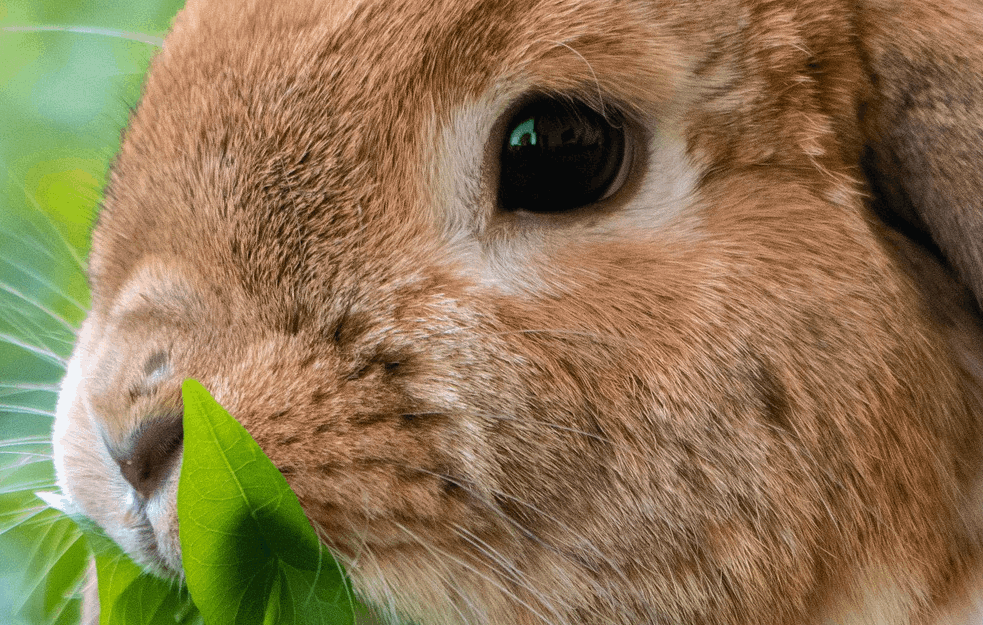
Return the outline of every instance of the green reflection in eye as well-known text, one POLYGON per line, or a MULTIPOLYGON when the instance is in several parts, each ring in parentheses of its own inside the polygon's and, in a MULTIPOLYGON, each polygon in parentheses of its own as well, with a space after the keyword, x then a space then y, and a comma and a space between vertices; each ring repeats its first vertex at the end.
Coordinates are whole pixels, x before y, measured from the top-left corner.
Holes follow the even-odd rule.
POLYGON ((537 144, 537 137, 535 129, 535 122, 534 118, 530 118, 515 127, 510 136, 509 143, 510 147, 521 147, 537 144))

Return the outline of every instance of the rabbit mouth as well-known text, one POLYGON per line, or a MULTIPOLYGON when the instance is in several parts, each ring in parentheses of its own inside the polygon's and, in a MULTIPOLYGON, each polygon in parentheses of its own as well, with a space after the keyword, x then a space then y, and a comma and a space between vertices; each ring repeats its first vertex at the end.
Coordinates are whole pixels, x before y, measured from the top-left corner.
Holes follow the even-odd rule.
POLYGON ((150 568, 158 575, 164 577, 183 577, 183 571, 179 568, 175 569, 163 554, 154 527, 144 513, 136 522, 133 529, 137 537, 138 559, 143 566, 150 568))
POLYGON ((170 507, 158 497, 151 499, 144 499, 134 495, 134 502, 125 514, 124 522, 131 539, 125 543, 131 556, 137 563, 161 577, 173 579, 182 579, 184 575, 181 563, 181 552, 177 526, 178 520, 170 507))

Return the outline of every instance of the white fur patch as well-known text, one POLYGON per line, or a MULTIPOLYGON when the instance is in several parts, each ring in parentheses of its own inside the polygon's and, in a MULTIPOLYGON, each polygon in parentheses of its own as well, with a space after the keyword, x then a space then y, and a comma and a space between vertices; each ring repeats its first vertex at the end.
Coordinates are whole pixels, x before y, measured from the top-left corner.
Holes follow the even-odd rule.
MULTIPOLYGON (((74 509, 75 504, 71 496, 66 480, 66 468, 65 464, 66 450, 65 446, 71 424, 70 413, 77 400, 78 390, 83 378, 80 355, 76 352, 69 361, 64 378, 62 380, 56 408, 52 439, 53 447, 53 459, 56 471, 57 483, 67 504, 72 506, 75 513, 79 511, 74 509)), ((85 324, 79 335, 78 344, 84 343, 84 335, 89 324, 85 324)))

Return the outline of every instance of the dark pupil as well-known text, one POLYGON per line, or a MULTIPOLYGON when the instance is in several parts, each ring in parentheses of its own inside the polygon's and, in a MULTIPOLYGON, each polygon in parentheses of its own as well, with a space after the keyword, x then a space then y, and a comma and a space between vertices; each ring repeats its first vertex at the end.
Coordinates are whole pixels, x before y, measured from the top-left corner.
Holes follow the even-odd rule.
POLYGON ((624 154, 624 134, 622 129, 611 124, 602 116, 586 105, 547 100, 533 103, 520 111, 508 126, 502 151, 499 196, 500 207, 508 211, 522 209, 533 212, 558 212, 590 204, 604 196, 619 173, 624 154))

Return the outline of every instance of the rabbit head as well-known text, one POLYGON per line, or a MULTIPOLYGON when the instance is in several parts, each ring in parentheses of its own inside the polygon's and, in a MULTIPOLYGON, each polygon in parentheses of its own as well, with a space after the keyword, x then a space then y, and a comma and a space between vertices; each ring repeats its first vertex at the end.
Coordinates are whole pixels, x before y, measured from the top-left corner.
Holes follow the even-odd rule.
POLYGON ((282 472, 364 596, 383 610, 427 624, 932 622, 962 610, 979 570, 979 323, 972 288, 980 277, 981 172, 981 20, 974 6, 825 0, 456 0, 228 2, 190 0, 156 59, 111 174, 89 258, 93 299, 59 401, 54 443, 60 485, 74 503, 148 569, 181 574, 175 496, 182 444, 180 382, 195 377, 243 424, 282 472))

